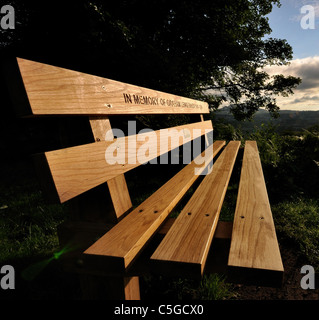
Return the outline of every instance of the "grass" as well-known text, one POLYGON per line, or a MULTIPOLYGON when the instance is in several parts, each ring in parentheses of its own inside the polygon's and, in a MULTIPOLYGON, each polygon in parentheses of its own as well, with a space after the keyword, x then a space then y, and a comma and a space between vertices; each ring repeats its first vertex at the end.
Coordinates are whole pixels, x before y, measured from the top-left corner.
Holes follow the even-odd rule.
POLYGON ((290 240, 299 247, 300 251, 304 254, 311 265, 318 270, 319 266, 319 204, 318 200, 304 198, 300 198, 293 201, 288 201, 282 202, 274 206, 272 209, 277 232, 284 238, 290 240))
POLYGON ((197 291, 197 299, 204 300, 223 300, 232 298, 234 295, 232 288, 230 284, 226 282, 226 278, 223 276, 215 273, 207 276, 204 276, 197 291))
POLYGON ((201 281, 187 278, 168 278, 161 276, 145 276, 143 279, 146 284, 146 290, 145 299, 150 299, 162 298, 176 300, 223 300, 235 298, 236 296, 231 284, 227 282, 225 276, 213 273, 208 275, 204 275, 201 281))
POLYGON ((0 262, 27 257, 45 254, 52 252, 58 248, 57 227, 64 219, 64 207, 60 205, 49 205, 44 202, 41 191, 37 190, 36 186, 32 185, 26 186, 17 186, 9 188, 0 188, 0 262))
MULTIPOLYGON (((44 200, 38 185, 32 180, 16 183, 12 187, 0 186, 0 264, 17 259, 28 261, 33 257, 47 256, 52 260, 53 253, 59 251, 59 246, 57 234, 57 226, 64 221, 66 211, 64 205, 48 205, 44 200)), ((297 141, 295 148, 282 151, 283 156, 279 157, 279 152, 277 146, 281 140, 272 137, 265 139, 265 135, 260 134, 255 137, 262 141, 258 143, 262 155, 267 154, 266 158, 261 156, 265 170, 265 177, 277 181, 289 183, 291 189, 283 188, 281 184, 271 183, 266 186, 273 194, 277 195, 278 201, 272 206, 272 210, 277 232, 281 239, 287 239, 294 242, 312 266, 318 270, 319 266, 319 199, 313 199, 302 196, 294 196, 298 192, 290 192, 297 190, 296 186, 288 180, 290 171, 287 171, 286 163, 293 165, 292 159, 302 159, 302 164, 305 160, 304 148, 298 146, 302 143, 308 146, 306 138, 301 142, 297 141), (282 195, 273 191, 280 190, 286 193, 282 195), (289 200, 285 195, 289 193, 289 200), (280 176, 275 176, 279 172, 280 176), (274 175, 268 174, 274 172, 274 175)), ((178 279, 164 285, 169 286, 167 290, 179 299, 189 298, 207 300, 214 300, 231 299, 233 295, 232 289, 223 276, 212 274, 204 277, 199 284, 186 279, 178 279)), ((127 179, 135 183, 129 186, 134 207, 142 202, 155 190, 170 178, 175 172, 162 172, 159 179, 146 172, 147 184, 145 179, 127 179)), ((237 198, 238 184, 230 182, 225 198, 220 217, 223 221, 232 221, 237 198)), ((176 217, 185 203, 192 193, 192 188, 170 215, 176 217)), ((309 151, 311 163, 318 160, 316 154, 312 155, 313 148, 309 151)), ((238 176, 238 172, 234 169, 233 176, 238 176)), ((35 264, 35 269, 44 266, 35 264)), ((149 167, 150 172, 153 172, 153 167, 149 167)), ((311 173, 315 170, 309 166, 311 173)), ((314 145, 311 140, 310 147, 314 145)), ((312 179, 316 182, 315 175, 312 179)), ((299 188, 304 185, 300 183, 299 188)))
MULTIPOLYGON (((57 226, 62 223, 66 216, 66 209, 64 205, 51 205, 47 204, 37 184, 28 181, 23 184, 9 187, 0 187, 0 264, 11 263, 11 261, 19 261, 26 265, 22 267, 21 277, 34 284, 40 274, 42 280, 44 275, 43 270, 47 270, 48 264, 51 264, 55 257, 54 252, 58 252, 59 248, 59 243, 57 233, 57 226)), ((172 281, 167 281, 168 290, 173 293, 175 298, 180 298, 191 297, 197 299, 208 299, 217 300, 224 299, 231 296, 231 290, 224 278, 214 274, 207 277, 205 276, 199 285, 187 279, 180 279, 172 281)), ((180 205, 179 203, 170 216, 177 216, 183 206, 194 190, 190 189, 180 205)), ((140 194, 132 199, 136 205, 145 199, 147 194, 140 194)))

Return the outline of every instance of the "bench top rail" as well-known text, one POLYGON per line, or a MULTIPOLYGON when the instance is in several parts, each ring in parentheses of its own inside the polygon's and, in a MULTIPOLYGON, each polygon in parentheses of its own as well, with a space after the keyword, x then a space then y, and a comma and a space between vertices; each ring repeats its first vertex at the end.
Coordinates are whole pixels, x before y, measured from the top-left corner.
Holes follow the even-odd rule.
POLYGON ((24 59, 16 58, 16 60, 4 66, 8 74, 8 80, 9 89, 12 94, 12 99, 20 116, 66 115, 88 115, 92 116, 107 115, 138 114, 200 114, 209 113, 208 104, 205 102, 162 92, 133 85, 96 76, 24 59), (16 75, 12 75, 12 70, 15 70, 16 75), (27 99, 20 97, 27 94, 27 99))

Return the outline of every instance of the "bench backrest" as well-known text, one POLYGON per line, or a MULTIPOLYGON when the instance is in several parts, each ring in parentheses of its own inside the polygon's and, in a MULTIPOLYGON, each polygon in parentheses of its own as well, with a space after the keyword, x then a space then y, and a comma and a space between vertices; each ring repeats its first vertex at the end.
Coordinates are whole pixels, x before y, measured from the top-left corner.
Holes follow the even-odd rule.
MULTIPOLYGON (((102 271, 114 274, 127 274, 133 263, 173 209, 196 180, 195 171, 198 156, 168 181, 124 218, 125 213, 131 209, 132 204, 124 174, 142 164, 164 155, 182 145, 205 137, 209 146, 208 135, 213 129, 211 121, 204 121, 203 114, 209 113, 208 105, 202 102, 140 87, 22 59, 16 59, 14 67, 16 72, 9 77, 9 89, 18 114, 22 116, 87 116, 96 142, 46 152, 37 156, 37 165, 41 170, 44 186, 57 201, 64 202, 76 197, 84 206, 83 210, 92 214, 92 202, 78 196, 106 182, 108 186, 115 213, 114 222, 119 222, 109 230, 102 225, 97 242, 92 236, 91 229, 86 226, 89 236, 83 243, 85 265, 98 273, 102 271), (201 121, 166 129, 123 136, 111 130, 110 119, 112 115, 130 115, 164 114, 200 114, 201 121)), ((205 177, 170 229, 161 243, 151 257, 154 266, 180 275, 181 267, 189 274, 202 275, 217 225, 221 208, 240 145, 240 141, 230 141, 215 162, 213 172, 205 177)), ((271 276, 282 278, 283 267, 256 142, 246 142, 245 147, 228 264, 237 273, 244 269, 271 272, 271 276)), ((225 141, 216 141, 206 150, 210 162, 224 146, 225 141)), ((204 166, 199 163, 199 171, 204 170, 204 166)), ((8 65, 9 74, 14 70, 8 65)))
POLYGON ((14 67, 19 76, 11 76, 9 80, 9 90, 18 115, 23 116, 88 116, 93 134, 96 142, 79 146, 46 152, 37 157, 38 167, 42 168, 42 177, 45 181, 44 185, 54 199, 62 203, 75 197, 107 181, 116 214, 118 218, 132 206, 125 179, 124 173, 142 164, 137 151, 151 135, 147 132, 137 135, 113 138, 109 116, 115 115, 182 114, 201 114, 201 121, 166 129, 159 130, 152 133, 154 138, 149 142, 147 161, 154 159, 175 148, 202 136, 213 130, 211 121, 204 121, 202 114, 209 113, 208 103, 140 87, 83 73, 28 60, 17 58, 14 67), (161 148, 159 141, 167 141, 167 148, 161 148), (114 153, 121 161, 114 162, 114 153))

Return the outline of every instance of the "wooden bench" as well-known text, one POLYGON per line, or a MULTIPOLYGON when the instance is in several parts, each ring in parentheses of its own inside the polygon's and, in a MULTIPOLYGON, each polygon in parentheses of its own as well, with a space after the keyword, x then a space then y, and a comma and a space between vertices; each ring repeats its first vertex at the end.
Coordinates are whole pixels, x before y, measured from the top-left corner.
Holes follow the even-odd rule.
MULTIPOLYGON (((216 141, 212 143, 212 122, 203 120, 203 114, 209 113, 208 105, 202 102, 45 64, 18 58, 12 63, 6 64, 8 88, 17 114, 23 117, 66 116, 83 116, 89 122, 94 138, 91 143, 44 152, 35 156, 36 166, 44 189, 51 199, 60 203, 69 202, 72 213, 59 230, 61 246, 71 243, 78 245, 79 249, 69 253, 69 261, 87 282, 86 293, 93 282, 86 274, 103 275, 111 289, 111 298, 139 299, 139 277, 146 265, 140 262, 148 247, 152 247, 147 264, 151 271, 167 274, 188 275, 198 277, 203 275, 208 258, 213 239, 226 234, 221 231, 225 227, 219 219, 220 212, 240 147, 240 141, 216 141), (120 115, 178 114, 200 115, 199 122, 191 123, 151 132, 155 140, 148 147, 147 161, 163 156, 169 151, 193 141, 205 140, 206 148, 142 203, 133 209, 128 187, 124 174, 140 165, 136 151, 145 145, 149 132, 113 138, 110 121, 120 115), (170 213, 196 183, 197 187, 176 219, 169 218, 170 213), (112 162, 105 153, 111 147, 123 161, 112 162), (164 234, 157 248, 149 246, 157 233, 164 234), (177 143, 167 143, 168 150, 160 146, 160 139, 168 140, 178 136, 177 143), (114 206, 110 208, 104 206, 108 196, 114 206), (205 156, 205 164, 197 164, 205 156)), ((256 142, 246 141, 244 150, 237 203, 233 224, 226 230, 231 237, 228 258, 229 275, 262 277, 266 275, 280 280, 284 272, 256 142)), ((154 176, 159 167, 154 164, 154 176)), ((147 177, 141 176, 143 180, 147 183, 147 177)))

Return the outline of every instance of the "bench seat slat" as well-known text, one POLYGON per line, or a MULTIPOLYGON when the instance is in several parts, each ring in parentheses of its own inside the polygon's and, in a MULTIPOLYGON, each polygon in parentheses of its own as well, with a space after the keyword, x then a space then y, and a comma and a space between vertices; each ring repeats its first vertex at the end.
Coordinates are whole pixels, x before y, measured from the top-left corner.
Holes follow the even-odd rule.
MULTIPOLYGON (((144 145, 143 136, 147 141, 148 133, 142 133, 136 136, 121 137, 112 141, 104 141, 68 148, 48 152, 44 153, 54 182, 55 187, 61 203, 66 201, 109 180, 134 168, 141 165, 139 155, 139 148, 144 145), (125 156, 125 164, 106 162, 106 151, 108 147, 115 149, 116 145, 120 148, 115 151, 125 156), (132 142, 136 140, 136 149, 132 142), (132 161, 128 162, 128 157, 132 157, 132 161)), ((149 153, 148 160, 153 159, 185 143, 193 140, 213 130, 211 121, 204 121, 151 132, 155 135, 155 139, 151 142, 147 142, 149 149, 149 153), (183 139, 177 139, 177 145, 172 145, 168 142, 168 148, 166 149, 160 146, 161 139, 169 141, 170 132, 180 133, 183 139)))
MULTIPOLYGON (((95 255, 104 256, 110 260, 110 264, 119 262, 119 268, 125 270, 134 259, 153 234, 157 230, 168 215, 198 177, 194 172, 195 168, 202 168, 198 171, 203 171, 205 166, 199 167, 196 165, 195 160, 186 166, 171 179, 159 189, 102 237, 83 253, 87 255, 95 255)), ((225 144, 225 141, 217 141, 212 145, 206 149, 207 161, 211 161, 225 144)))
POLYGON ((231 141, 219 157, 214 164, 212 172, 205 177, 190 200, 186 205, 151 258, 157 264, 159 269, 178 269, 182 270, 182 268, 196 275, 201 275, 203 272, 209 249, 218 221, 219 215, 228 184, 240 145, 240 141, 231 141))
POLYGON ((283 267, 270 206, 259 155, 256 141, 246 141, 245 145, 243 161, 240 181, 233 227, 231 245, 228 263, 229 267, 237 267, 270 270, 283 272, 283 267))
MULTIPOLYGON (((21 101, 17 101, 20 114, 25 116, 58 115, 109 115, 132 114, 196 114, 209 113, 208 103, 149 89, 92 75, 66 69, 33 61, 17 58, 17 62, 30 105, 25 104, 21 105, 21 101)), ((15 95, 19 88, 17 79, 17 84, 11 83, 13 95, 15 95)))

